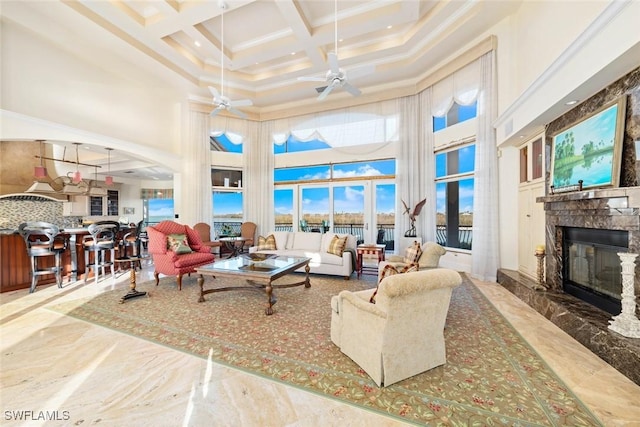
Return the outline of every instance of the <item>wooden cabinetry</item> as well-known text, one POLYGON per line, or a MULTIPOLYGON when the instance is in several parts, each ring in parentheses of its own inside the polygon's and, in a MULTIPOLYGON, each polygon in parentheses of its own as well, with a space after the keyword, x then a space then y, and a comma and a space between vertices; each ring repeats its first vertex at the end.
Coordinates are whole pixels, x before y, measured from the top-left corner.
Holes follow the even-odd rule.
POLYGON ((543 203, 536 203, 536 198, 545 195, 543 138, 540 136, 520 146, 520 181, 518 197, 518 266, 519 272, 537 280, 537 259, 534 254, 537 245, 545 245, 545 216, 543 203))
MULTIPOLYGON (((21 289, 29 289, 31 282, 30 263, 30 259, 27 254, 25 243, 22 237, 18 233, 12 234, 4 234, 0 235, 0 292, 6 292, 21 289)), ((62 255, 63 275, 66 281, 72 277, 72 253, 70 245, 62 255)), ((76 243, 77 271, 80 276, 85 271, 84 256, 84 249, 80 243, 76 243)), ((44 276, 38 281, 38 285, 42 285, 55 283, 55 276, 53 275, 44 276)), ((54 257, 47 257, 39 261, 41 267, 54 266, 54 257)), ((65 236, 71 241, 71 235, 65 236)), ((77 241, 82 238, 79 235, 77 241)))
POLYGON ((72 196, 70 201, 63 203, 63 216, 85 216, 89 215, 89 196, 72 196))

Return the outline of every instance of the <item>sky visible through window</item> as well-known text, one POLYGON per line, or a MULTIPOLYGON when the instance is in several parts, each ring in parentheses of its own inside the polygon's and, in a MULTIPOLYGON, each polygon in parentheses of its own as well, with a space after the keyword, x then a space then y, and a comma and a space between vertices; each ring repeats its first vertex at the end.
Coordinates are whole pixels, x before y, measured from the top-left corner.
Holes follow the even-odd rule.
MULTIPOLYGON (((380 161, 360 162, 332 165, 334 178, 358 178, 370 176, 387 176, 395 174, 395 160, 378 160, 380 161)), ((356 184, 351 185, 344 183, 346 185, 334 184, 334 212, 362 213, 364 204, 364 187, 356 184)), ((327 180, 330 176, 331 165, 321 165, 296 168, 275 169, 274 174, 275 183, 281 183, 295 181, 327 180)), ((306 214, 318 214, 327 213, 329 202, 328 186, 321 185, 317 187, 308 187, 304 189, 301 209, 306 214)), ((274 195, 275 210, 277 214, 292 214, 293 208, 292 198, 294 193, 290 190, 275 190, 274 195)), ((378 211, 393 212, 395 208, 395 197, 379 191, 378 196, 378 211)))
POLYGON ((148 221, 151 223, 156 223, 160 222, 164 220, 170 220, 174 218, 174 203, 173 199, 149 199, 149 217, 148 221))
MULTIPOLYGON (((451 174, 455 174, 473 172, 475 165, 475 145, 471 145, 455 150, 458 154, 457 170, 447 171, 447 155, 453 152, 443 153, 436 154, 436 178, 441 178, 451 174)), ((459 212, 473 212, 473 195, 474 179, 463 179, 459 181, 459 212)), ((446 185, 441 182, 436 185, 436 198, 437 204, 436 208, 437 212, 442 213, 446 212, 446 195, 445 193, 446 185)))

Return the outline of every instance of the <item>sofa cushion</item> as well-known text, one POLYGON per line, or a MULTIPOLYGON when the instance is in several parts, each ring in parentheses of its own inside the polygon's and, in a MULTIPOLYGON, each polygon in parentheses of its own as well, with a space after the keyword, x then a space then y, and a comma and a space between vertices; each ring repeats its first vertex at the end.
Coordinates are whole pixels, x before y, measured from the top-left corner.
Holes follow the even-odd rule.
POLYGON ((413 241, 415 242, 405 250, 404 261, 407 264, 418 263, 422 254, 422 250, 419 241, 413 241))
POLYGON ((169 234, 167 237, 167 248, 171 250, 177 254, 184 254, 191 253, 192 251, 189 245, 186 234, 169 234))
POLYGON ((326 251, 328 253, 340 256, 341 258, 346 245, 347 235, 341 238, 336 235, 334 235, 326 251))
POLYGON ((260 236, 258 237, 257 250, 276 250, 277 248, 275 235, 271 234, 266 237, 260 236))
POLYGON ((276 249, 281 250, 287 249, 288 247, 288 243, 290 232, 284 231, 274 231, 274 232, 269 233, 275 237, 276 245, 276 249))
MULTIPOLYGON (((382 271, 379 276, 378 286, 384 278, 397 274, 407 273, 412 272, 419 271, 419 266, 416 262, 408 265, 398 268, 390 264, 385 265, 382 271)), ((378 291, 378 288, 377 286, 369 301, 375 305, 375 297, 378 291)))
POLYGON ((322 235, 321 233, 309 232, 296 232, 294 238, 293 244, 291 248, 293 250, 307 250, 316 251, 316 252, 320 250, 322 235))
POLYGON ((195 252, 190 253, 181 255, 175 260, 175 267, 179 269, 191 267, 197 267, 213 262, 213 255, 209 253, 195 252))
POLYGON ((349 234, 345 234, 325 233, 322 238, 322 242, 320 250, 322 252, 327 252, 330 245, 335 235, 340 238, 346 237, 345 249, 355 249, 356 247, 357 240, 356 236, 349 234))

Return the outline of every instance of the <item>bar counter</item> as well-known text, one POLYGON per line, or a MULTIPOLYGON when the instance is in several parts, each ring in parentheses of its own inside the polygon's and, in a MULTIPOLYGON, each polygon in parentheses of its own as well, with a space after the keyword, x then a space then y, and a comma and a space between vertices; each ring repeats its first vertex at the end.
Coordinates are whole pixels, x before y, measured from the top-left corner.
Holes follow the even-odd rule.
MULTIPOLYGON (((16 230, 3 230, 0 234, 0 292, 6 292, 21 289, 28 289, 31 284, 30 260, 27 254, 25 242, 16 230)), ((63 283, 80 279, 85 272, 84 249, 81 238, 89 233, 87 228, 65 228, 59 233, 67 238, 67 248, 62 256, 63 274, 63 283)), ((55 283, 55 275, 51 274, 50 276, 44 276, 38 279, 38 286, 55 283)), ((43 266, 55 266, 54 257, 47 257, 38 261, 43 266)), ((120 233, 127 233, 129 229, 120 229, 120 233)))

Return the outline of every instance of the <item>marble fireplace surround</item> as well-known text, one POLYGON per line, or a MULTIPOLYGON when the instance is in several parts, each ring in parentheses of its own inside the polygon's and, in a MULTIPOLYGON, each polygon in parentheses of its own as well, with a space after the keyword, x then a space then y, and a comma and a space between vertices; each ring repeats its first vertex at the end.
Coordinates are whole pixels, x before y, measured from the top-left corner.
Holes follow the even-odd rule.
MULTIPOLYGON (((529 278, 515 271, 502 269, 498 271, 498 282, 612 366, 636 383, 640 385, 640 339, 628 338, 608 329, 610 314, 563 291, 562 278, 562 227, 578 227, 628 231, 629 240, 628 247, 629 252, 640 253, 640 187, 611 188, 544 196, 536 200, 544 204, 546 228, 546 282, 547 290, 542 290, 529 278)), ((635 273, 636 300, 640 295, 640 263, 637 263, 635 273)))

